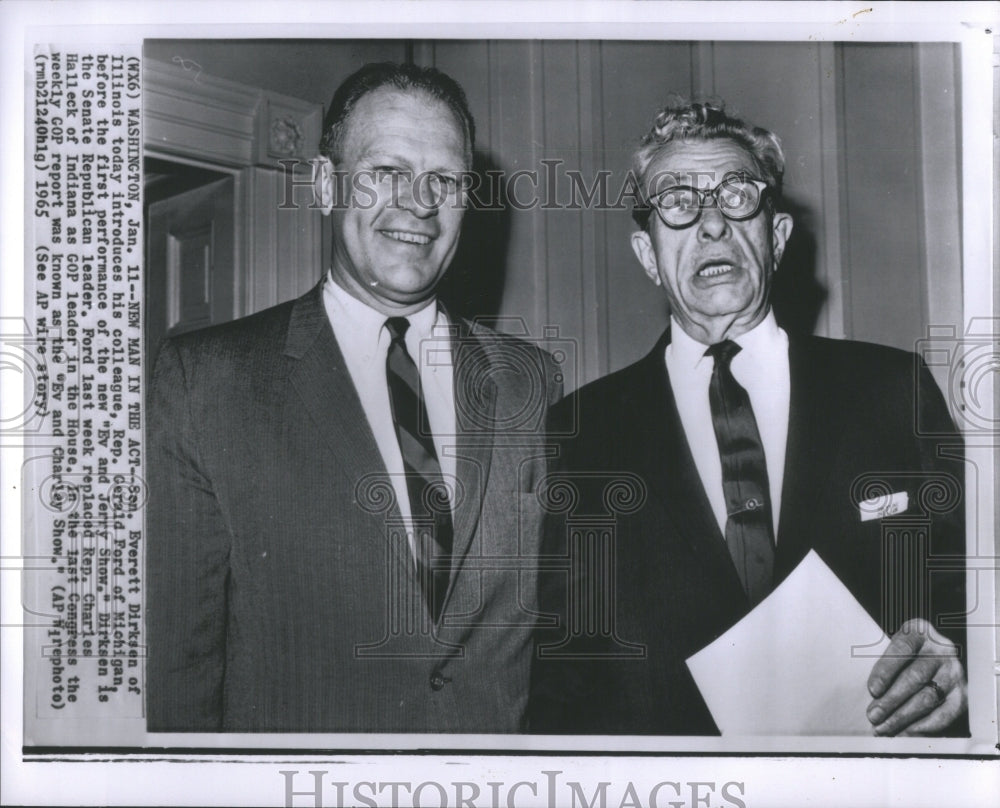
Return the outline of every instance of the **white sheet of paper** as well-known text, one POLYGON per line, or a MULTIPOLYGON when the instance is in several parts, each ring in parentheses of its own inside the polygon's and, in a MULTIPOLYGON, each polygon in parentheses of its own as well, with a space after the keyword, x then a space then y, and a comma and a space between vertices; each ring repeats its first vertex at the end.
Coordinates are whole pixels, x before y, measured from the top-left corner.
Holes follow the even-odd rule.
POLYGON ((872 726, 864 713, 871 700, 866 681, 873 665, 888 645, 888 638, 814 550, 810 552, 795 570, 762 602, 730 630, 686 661, 722 735, 872 735, 872 726))

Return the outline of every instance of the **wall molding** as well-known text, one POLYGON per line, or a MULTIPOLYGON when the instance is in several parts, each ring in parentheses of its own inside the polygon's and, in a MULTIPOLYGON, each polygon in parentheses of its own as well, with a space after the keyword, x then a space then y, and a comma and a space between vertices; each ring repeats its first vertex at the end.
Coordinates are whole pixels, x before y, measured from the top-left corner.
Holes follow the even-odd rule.
POLYGON ((208 75, 186 63, 174 64, 147 59, 143 63, 144 99, 144 146, 146 153, 177 162, 191 163, 230 174, 235 178, 234 233, 234 316, 246 315, 300 294, 316 283, 321 273, 321 224, 318 212, 308 207, 312 197, 302 186, 309 173, 308 159, 315 153, 322 124, 321 105, 208 75), (287 180, 281 160, 300 160, 293 168, 295 207, 284 207, 287 180))

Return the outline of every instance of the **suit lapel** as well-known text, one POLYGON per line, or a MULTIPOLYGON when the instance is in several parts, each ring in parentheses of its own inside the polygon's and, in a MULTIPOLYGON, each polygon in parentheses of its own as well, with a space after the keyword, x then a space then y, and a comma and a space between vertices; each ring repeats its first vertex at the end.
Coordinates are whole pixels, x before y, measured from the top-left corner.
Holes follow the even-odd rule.
MULTIPOLYGON (((336 465, 347 478, 348 485, 358 486, 371 474, 370 481, 379 487, 388 481, 388 474, 361 402, 334 335, 322 303, 322 283, 294 303, 286 338, 285 355, 296 360, 289 374, 290 396, 296 396, 308 413, 320 441, 337 459, 336 465)), ((402 575, 415 576, 415 565, 404 533, 401 539, 397 536, 397 545, 386 549, 396 560, 402 575)), ((394 497, 392 507, 386 512, 372 513, 373 527, 382 543, 389 539, 387 520, 399 523, 402 517, 394 497)), ((368 498, 376 501, 382 494, 378 487, 370 489, 368 498)), ((355 488, 355 501, 360 492, 355 488)))
POLYGON ((640 406, 645 415, 629 416, 643 432, 635 435, 637 455, 642 458, 642 475, 649 488, 648 497, 663 503, 667 518, 674 526, 676 535, 702 563, 727 580, 722 584, 742 592, 742 587, 717 524, 702 483, 678 412, 664 358, 664 352, 670 340, 669 328, 643 363, 637 388, 645 399, 640 406), (650 430, 649 424, 658 425, 650 430))
POLYGON ((829 458, 843 434, 840 424, 843 409, 838 403, 838 390, 829 382, 828 371, 809 349, 809 338, 789 337, 790 394, 789 417, 775 571, 775 583, 780 582, 806 555, 811 545, 812 523, 816 517, 815 507, 830 472, 829 458))
POLYGON ((457 326, 457 338, 453 338, 452 349, 456 430, 454 451, 456 455, 456 475, 463 492, 455 506, 451 590, 456 578, 455 573, 469 549, 479 521, 491 466, 495 436, 495 414, 498 392, 488 368, 491 360, 480 339, 472 335, 468 323, 459 319, 451 319, 457 326))
POLYGON ((294 303, 286 339, 285 354, 297 360, 290 374, 291 384, 314 421, 317 431, 329 449, 341 458, 339 465, 346 473, 355 477, 352 482, 358 483, 357 475, 360 470, 387 473, 363 408, 323 307, 321 285, 294 303))

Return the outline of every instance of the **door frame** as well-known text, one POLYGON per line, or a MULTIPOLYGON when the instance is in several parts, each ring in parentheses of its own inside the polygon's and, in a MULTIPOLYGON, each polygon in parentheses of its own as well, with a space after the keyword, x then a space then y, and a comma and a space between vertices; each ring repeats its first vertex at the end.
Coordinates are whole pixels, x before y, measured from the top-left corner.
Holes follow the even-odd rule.
POLYGON ((322 117, 321 105, 207 75, 182 63, 174 64, 147 59, 143 63, 144 98, 143 133, 144 155, 230 174, 234 182, 234 273, 233 318, 243 316, 306 292, 321 275, 321 223, 319 213, 308 206, 312 198, 307 187, 310 170, 309 159, 319 139, 322 117), (279 207, 290 184, 293 207, 279 207))
MULTIPOLYGON (((249 203, 253 201, 248 198, 248 168, 235 168, 147 148, 144 152, 144 156, 209 170, 231 177, 233 181, 233 259, 234 263, 233 282, 233 309, 230 315, 234 319, 253 312, 247 305, 245 290, 247 272, 245 248, 248 227, 252 225, 252 217, 247 214, 249 203)), ((149 255, 146 250, 143 255, 149 255)))

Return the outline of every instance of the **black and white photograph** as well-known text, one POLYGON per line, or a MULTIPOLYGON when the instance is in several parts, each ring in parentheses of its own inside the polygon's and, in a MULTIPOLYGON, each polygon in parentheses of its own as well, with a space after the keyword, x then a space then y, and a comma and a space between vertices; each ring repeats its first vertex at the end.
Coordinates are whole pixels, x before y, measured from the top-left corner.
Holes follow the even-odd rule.
POLYGON ((4 272, 3 495, 20 519, 4 521, 4 804, 86 804, 766 806, 976 804, 999 798, 998 756, 996 187, 997 13, 995 4, 493 3, 241 4, 246 18, 162 4, 50 4, 87 26, 12 4, 9 66, 24 131, 3 135, 18 164, 3 193, 4 272))

